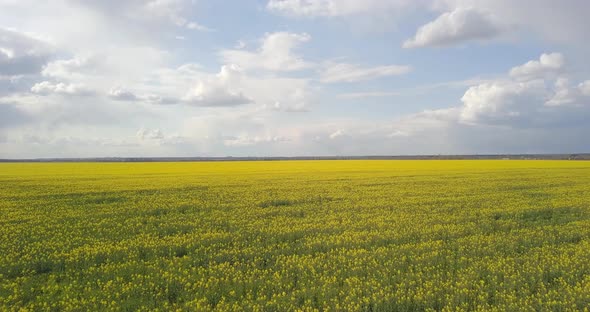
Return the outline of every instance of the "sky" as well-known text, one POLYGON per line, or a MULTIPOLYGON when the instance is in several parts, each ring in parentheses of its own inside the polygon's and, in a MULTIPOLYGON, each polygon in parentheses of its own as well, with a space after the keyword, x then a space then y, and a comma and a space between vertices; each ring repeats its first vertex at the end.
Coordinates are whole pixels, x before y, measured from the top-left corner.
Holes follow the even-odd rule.
POLYGON ((289 0, 53 0, 0 0, 0 158, 211 156, 308 156, 539 153, 590 153, 590 40, 590 0, 289 0))

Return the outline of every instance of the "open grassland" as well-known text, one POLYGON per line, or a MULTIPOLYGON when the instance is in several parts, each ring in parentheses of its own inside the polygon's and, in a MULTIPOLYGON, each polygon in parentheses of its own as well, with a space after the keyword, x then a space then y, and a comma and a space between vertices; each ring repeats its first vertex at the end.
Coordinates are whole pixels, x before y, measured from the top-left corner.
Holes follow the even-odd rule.
POLYGON ((98 163, 0 164, 0 310, 63 311, 145 310, 312 311, 421 311, 425 310, 538 311, 562 311, 587 310, 590 305, 590 162, 544 161, 290 161, 282 162, 166 163, 98 163))

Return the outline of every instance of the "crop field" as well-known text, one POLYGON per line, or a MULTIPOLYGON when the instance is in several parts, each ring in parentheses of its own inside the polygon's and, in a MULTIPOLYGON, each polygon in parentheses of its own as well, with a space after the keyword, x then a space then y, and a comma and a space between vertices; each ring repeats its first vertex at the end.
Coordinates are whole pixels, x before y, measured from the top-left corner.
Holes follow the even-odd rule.
POLYGON ((194 163, 26 163, 0 164, 0 311, 439 311, 588 311, 590 304, 590 162, 556 161, 372 161, 353 161, 198 162, 194 163))

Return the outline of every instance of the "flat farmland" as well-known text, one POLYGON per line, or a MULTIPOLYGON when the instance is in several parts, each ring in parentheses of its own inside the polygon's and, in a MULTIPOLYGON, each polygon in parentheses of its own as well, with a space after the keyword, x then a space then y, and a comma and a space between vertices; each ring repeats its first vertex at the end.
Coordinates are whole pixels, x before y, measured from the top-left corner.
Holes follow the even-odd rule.
POLYGON ((467 160, 415 161, 342 160, 336 161, 200 162, 166 163, 0 163, 0 310, 13 311, 445 311, 587 311, 590 304, 590 162, 558 161, 467 160))

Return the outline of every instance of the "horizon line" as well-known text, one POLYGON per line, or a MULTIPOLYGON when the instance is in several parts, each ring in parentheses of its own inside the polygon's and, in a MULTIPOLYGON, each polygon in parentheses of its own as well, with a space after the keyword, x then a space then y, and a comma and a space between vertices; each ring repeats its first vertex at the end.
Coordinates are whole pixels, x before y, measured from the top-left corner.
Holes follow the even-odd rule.
POLYGON ((153 157, 145 156, 116 156, 94 157, 50 157, 28 158, 0 158, 0 162, 171 162, 178 161, 182 162, 199 161, 252 161, 307 160, 413 160, 426 160, 430 159, 451 160, 501 159, 518 160, 590 160, 590 153, 511 153, 497 154, 492 153, 488 154, 430 154, 386 155, 344 155, 340 156, 336 155, 324 156, 157 156, 153 157))

